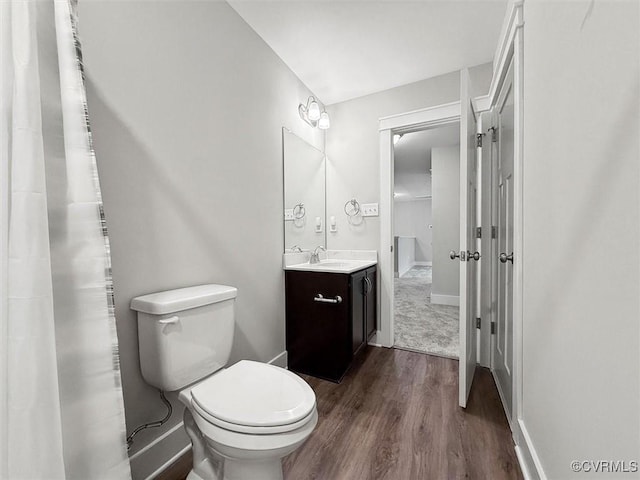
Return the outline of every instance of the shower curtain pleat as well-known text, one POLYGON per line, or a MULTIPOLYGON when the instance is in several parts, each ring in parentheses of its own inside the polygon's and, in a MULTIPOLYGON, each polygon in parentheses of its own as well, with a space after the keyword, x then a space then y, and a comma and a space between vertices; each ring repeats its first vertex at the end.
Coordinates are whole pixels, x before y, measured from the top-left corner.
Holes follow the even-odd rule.
POLYGON ((113 304, 109 249, 94 153, 92 148, 81 63, 80 46, 76 33, 73 6, 66 0, 0 2, 2 82, 1 152, 2 196, 0 215, 2 258, 0 313, 0 479, 125 479, 131 477, 126 448, 126 435, 113 304))

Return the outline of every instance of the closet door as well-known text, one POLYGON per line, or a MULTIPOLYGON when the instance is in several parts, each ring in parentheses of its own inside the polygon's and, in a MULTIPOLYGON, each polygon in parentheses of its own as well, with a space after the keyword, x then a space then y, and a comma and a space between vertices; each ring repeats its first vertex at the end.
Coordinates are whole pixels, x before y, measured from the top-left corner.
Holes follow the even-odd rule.
POLYGON ((460 249, 458 256, 460 263, 460 316, 459 403, 460 407, 466 407, 475 372, 477 359, 476 344, 477 331, 475 323, 476 313, 477 273, 476 267, 479 260, 476 235, 477 218, 477 145, 476 141, 477 123, 470 93, 469 69, 462 69, 461 74, 461 85, 460 158, 460 249))
POLYGON ((494 193, 497 203, 497 261, 496 318, 492 351, 492 368, 497 387, 501 395, 507 417, 511 419, 513 372, 513 294, 514 230, 514 114, 513 63, 509 69, 498 99, 494 116, 496 139, 494 146, 497 156, 497 180, 494 193))

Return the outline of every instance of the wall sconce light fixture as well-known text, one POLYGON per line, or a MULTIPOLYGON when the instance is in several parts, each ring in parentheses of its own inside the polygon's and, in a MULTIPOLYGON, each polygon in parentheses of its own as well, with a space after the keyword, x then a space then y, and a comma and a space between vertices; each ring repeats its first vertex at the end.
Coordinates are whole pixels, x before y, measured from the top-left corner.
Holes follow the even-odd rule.
POLYGON ((326 110, 321 111, 318 103, 314 97, 310 96, 307 101, 306 105, 302 104, 299 104, 298 110, 299 112, 300 118, 313 127, 317 127, 324 130, 330 128, 330 120, 326 110))

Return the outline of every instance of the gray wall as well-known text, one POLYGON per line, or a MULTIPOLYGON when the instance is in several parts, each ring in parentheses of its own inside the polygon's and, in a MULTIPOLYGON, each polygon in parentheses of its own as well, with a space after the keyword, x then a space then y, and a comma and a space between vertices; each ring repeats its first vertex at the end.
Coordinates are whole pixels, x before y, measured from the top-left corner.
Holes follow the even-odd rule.
MULTIPOLYGON (((574 478, 569 465, 572 460, 638 460, 640 449, 640 303, 640 160, 640 71, 640 5, 637 1, 613 2, 555 2, 528 0, 524 3, 524 207, 524 263, 523 267, 524 307, 523 422, 547 479, 574 478)), ((600 478, 638 478, 638 474, 607 473, 591 475, 600 478)))
MULTIPOLYGON (((327 136, 326 151, 328 156, 327 167, 327 216, 336 215, 338 233, 328 233, 327 243, 330 249, 379 249, 380 226, 379 217, 366 217, 360 226, 350 226, 343 211, 344 203, 354 197, 362 203, 379 202, 380 181, 379 162, 379 118, 456 101, 460 97, 459 71, 328 106, 327 111, 331 117, 332 127, 327 136)), ((474 96, 487 94, 492 74, 492 64, 484 64, 470 69, 474 96)))
POLYGON ((459 297, 459 262, 450 260, 449 254, 451 250, 459 251, 460 239, 460 147, 442 147, 432 149, 433 221, 433 274, 432 295, 443 295, 451 297, 459 297))
POLYGON ((432 204, 431 199, 416 199, 409 201, 394 201, 394 236, 404 236, 415 237, 415 262, 432 262, 432 231, 429 227, 432 222, 432 204))
MULTIPOLYGON (((122 374, 128 430, 165 415, 156 391, 144 382, 139 371, 136 317, 129 307, 131 298, 140 294, 204 283, 219 283, 238 286, 235 336, 231 362, 244 358, 268 361, 284 351, 284 286, 281 259, 283 248, 283 179, 281 127, 286 126, 320 149, 324 146, 322 133, 307 126, 298 118, 297 105, 311 93, 226 3, 213 1, 105 2, 80 2, 80 29, 86 62, 88 101, 111 244, 122 374)), ((141 478, 157 468, 159 459, 149 457, 133 465, 134 477, 141 478)), ((144 431, 136 437, 133 453, 158 437, 166 428, 144 431)), ((166 462, 175 452, 175 444, 159 455, 166 462)), ((181 421, 181 408, 177 409, 169 426, 181 421)))

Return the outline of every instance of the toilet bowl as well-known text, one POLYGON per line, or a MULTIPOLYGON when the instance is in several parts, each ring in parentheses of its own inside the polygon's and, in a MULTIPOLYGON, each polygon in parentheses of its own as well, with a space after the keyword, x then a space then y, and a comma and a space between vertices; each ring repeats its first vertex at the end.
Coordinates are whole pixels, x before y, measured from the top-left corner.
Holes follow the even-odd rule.
POLYGON ((308 437, 316 425, 318 417, 313 390, 297 375, 278 367, 257 362, 243 360, 180 392, 179 397, 186 407, 185 418, 190 416, 193 420, 186 420, 184 425, 192 425, 192 431, 187 430, 194 444, 194 465, 191 480, 214 478, 228 480, 271 480, 282 479, 281 459, 299 447, 308 437), (202 453, 196 459, 195 451, 202 453), (195 442, 201 444, 195 449, 195 442), (193 430, 194 423, 198 430, 193 430))
POLYGON ((138 333, 142 375, 148 383, 164 391, 178 391, 180 400, 185 405, 184 426, 193 446, 193 468, 187 480, 279 480, 283 479, 282 458, 297 449, 311 434, 318 420, 315 394, 309 385, 297 375, 277 366, 244 359, 224 369, 230 354, 233 335, 235 288, 221 285, 202 285, 137 297, 132 300, 130 307, 138 312, 138 333))

